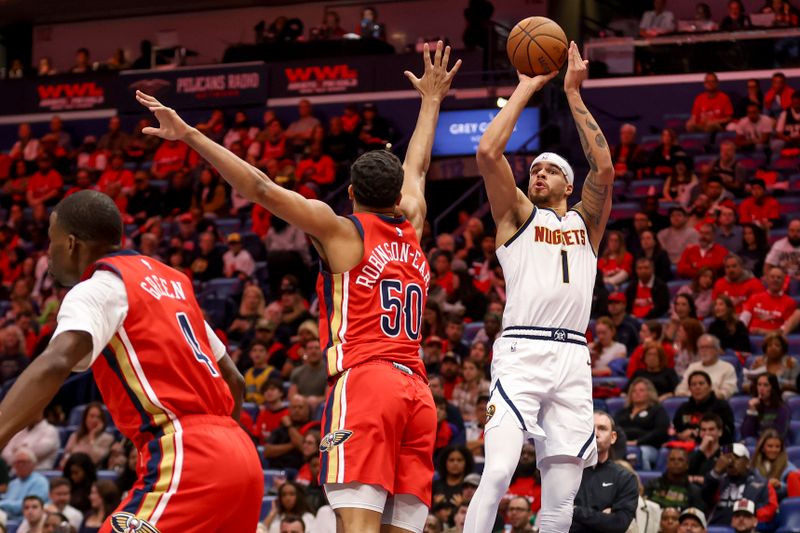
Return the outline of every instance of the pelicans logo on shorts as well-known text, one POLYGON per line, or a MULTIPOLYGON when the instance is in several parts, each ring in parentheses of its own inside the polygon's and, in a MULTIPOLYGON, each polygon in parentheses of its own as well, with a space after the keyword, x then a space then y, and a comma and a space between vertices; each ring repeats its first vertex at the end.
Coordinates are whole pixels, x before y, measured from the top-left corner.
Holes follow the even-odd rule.
POLYGON ((488 422, 495 413, 496 409, 495 405, 491 404, 487 406, 486 417, 486 422, 488 422))
POLYGON ((156 527, 130 513, 124 512, 118 512, 111 516, 110 520, 113 530, 118 533, 160 533, 156 527))
POLYGON ((337 430, 339 431, 334 431, 326 435, 320 442, 319 450, 324 453, 332 450, 333 448, 342 444, 352 436, 353 432, 349 430, 337 430))

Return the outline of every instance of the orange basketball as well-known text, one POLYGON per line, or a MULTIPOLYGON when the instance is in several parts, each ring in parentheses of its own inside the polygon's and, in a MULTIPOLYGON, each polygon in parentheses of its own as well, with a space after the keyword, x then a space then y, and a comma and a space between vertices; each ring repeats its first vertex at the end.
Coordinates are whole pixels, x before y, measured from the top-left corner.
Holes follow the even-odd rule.
POLYGON ((519 71, 529 76, 545 74, 561 68, 565 62, 569 44, 563 29, 550 18, 536 16, 527 18, 517 23, 510 33, 507 42, 507 54, 513 66, 519 71))

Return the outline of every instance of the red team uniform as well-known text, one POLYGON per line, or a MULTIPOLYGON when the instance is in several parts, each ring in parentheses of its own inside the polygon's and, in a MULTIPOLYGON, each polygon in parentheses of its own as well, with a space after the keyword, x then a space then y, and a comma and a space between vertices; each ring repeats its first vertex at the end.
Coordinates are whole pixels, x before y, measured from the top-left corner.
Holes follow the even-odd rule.
POLYGON ((361 262, 348 272, 334 274, 322 269, 317 282, 320 311, 320 341, 326 359, 330 385, 322 422, 323 434, 321 445, 320 482, 324 484, 355 482, 382 486, 389 494, 411 494, 430 505, 437 417, 420 354, 421 317, 425 304, 430 278, 429 266, 417 240, 414 228, 404 217, 394 218, 377 214, 359 213, 349 217, 363 238, 364 253, 361 262))
POLYGON ((227 384, 221 374, 191 282, 185 275, 159 262, 132 252, 123 251, 104 257, 89 268, 83 279, 89 279, 98 271, 110 271, 124 282, 128 303, 128 311, 123 323, 92 365, 94 378, 118 429, 139 449, 138 480, 117 509, 101 527, 100 532, 129 531, 133 518, 145 521, 163 533, 252 531, 258 519, 263 491, 262 467, 253 443, 231 416, 234 402, 227 384))

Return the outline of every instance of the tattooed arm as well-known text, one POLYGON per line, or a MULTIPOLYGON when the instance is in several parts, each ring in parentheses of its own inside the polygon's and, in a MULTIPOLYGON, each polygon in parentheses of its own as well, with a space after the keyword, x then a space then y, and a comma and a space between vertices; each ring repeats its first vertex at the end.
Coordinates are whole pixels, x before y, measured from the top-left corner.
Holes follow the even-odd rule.
POLYGON ((613 185, 615 173, 610 152, 605 138, 596 122, 586 108, 580 95, 580 85, 588 76, 587 61, 582 60, 576 44, 572 42, 569 49, 568 68, 564 84, 568 102, 577 128, 583 150, 590 168, 582 189, 581 200, 574 208, 582 214, 589 228, 590 238, 593 247, 597 252, 604 233, 611 209, 613 185))

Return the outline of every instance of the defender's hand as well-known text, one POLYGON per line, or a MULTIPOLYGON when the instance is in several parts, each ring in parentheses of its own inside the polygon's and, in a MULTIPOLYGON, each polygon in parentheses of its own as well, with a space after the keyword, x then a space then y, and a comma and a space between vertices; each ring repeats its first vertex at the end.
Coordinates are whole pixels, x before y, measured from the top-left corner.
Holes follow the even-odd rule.
POLYGON ((424 97, 430 97, 440 101, 444 99, 448 92, 453 78, 461 66, 462 61, 458 59, 451 70, 447 70, 451 48, 450 46, 444 47, 443 41, 438 41, 433 61, 431 59, 429 46, 426 42, 423 47, 423 57, 424 71, 421 78, 417 78, 414 74, 409 71, 405 71, 404 74, 411 82, 417 91, 424 97))
POLYGON ((577 46, 573 40, 569 47, 567 63, 568 67, 564 82, 564 88, 565 92, 572 91, 578 91, 583 81, 588 78, 588 60, 582 60, 577 46))
POLYGON ((168 140, 182 140, 192 129, 174 110, 163 105, 155 98, 142 92, 137 90, 136 95, 137 101, 154 113, 155 116, 159 123, 159 128, 149 127, 142 128, 142 133, 149 135, 153 135, 168 140))

